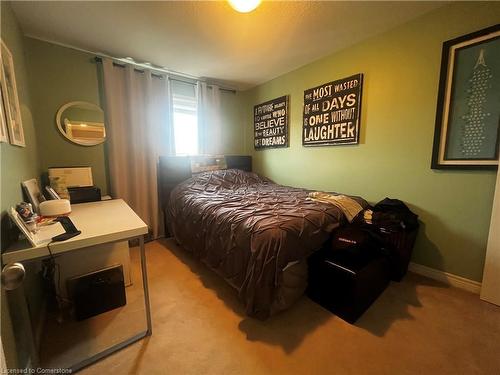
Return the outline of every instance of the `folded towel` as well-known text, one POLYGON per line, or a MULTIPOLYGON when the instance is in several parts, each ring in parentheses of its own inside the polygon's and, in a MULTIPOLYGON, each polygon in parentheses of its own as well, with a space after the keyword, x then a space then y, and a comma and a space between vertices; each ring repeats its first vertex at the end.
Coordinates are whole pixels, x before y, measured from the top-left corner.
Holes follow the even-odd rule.
POLYGON ((344 214, 349 222, 350 224, 356 216, 364 209, 356 200, 344 195, 335 195, 322 192, 310 192, 308 198, 308 199, 320 202, 332 204, 341 209, 344 214))

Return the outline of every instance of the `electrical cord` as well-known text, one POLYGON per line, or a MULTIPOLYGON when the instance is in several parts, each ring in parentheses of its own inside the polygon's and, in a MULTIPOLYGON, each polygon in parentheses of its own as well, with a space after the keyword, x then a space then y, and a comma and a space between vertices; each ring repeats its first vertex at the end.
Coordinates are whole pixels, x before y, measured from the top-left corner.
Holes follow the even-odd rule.
POLYGON ((55 261, 55 258, 51 250, 50 245, 56 241, 51 240, 47 245, 47 246, 49 253, 50 256, 53 261, 55 261))
POLYGON ((60 264, 58 264, 50 246, 52 244, 57 241, 52 240, 47 244, 47 248, 49 252, 50 257, 50 261, 48 266, 49 268, 45 274, 47 276, 43 277, 49 282, 52 282, 54 286, 54 294, 59 306, 61 307, 63 302, 71 302, 69 299, 65 298, 60 295, 61 285, 61 275, 60 264), (57 272, 57 284, 55 279, 56 277, 55 272, 57 272))

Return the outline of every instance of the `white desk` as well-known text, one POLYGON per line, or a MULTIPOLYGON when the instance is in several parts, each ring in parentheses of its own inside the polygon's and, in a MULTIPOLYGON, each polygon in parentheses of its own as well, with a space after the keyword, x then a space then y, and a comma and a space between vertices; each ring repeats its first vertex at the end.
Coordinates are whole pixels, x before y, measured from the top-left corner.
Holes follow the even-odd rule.
MULTIPOLYGON (((83 233, 66 241, 51 243, 50 248, 52 255, 61 254, 84 248, 101 244, 138 238, 141 256, 141 264, 147 324, 147 330, 139 335, 130 338, 71 367, 74 372, 146 336, 151 335, 152 330, 149 297, 144 242, 144 235, 148 233, 148 227, 126 203, 120 199, 72 205, 72 211, 69 216, 78 230, 83 233)), ((2 256, 3 263, 28 261, 50 256, 49 250, 46 244, 33 247, 26 241, 18 244, 5 252, 2 256)))
MULTIPOLYGON (((82 233, 66 241, 51 243, 50 248, 53 255, 104 243, 119 241, 142 236, 148 233, 148 227, 126 203, 120 199, 110 200, 72 205, 72 211, 69 216, 75 225, 82 233)), ((46 244, 32 247, 26 242, 23 242, 6 251, 2 256, 3 263, 19 262, 49 256, 49 251, 46 244)))

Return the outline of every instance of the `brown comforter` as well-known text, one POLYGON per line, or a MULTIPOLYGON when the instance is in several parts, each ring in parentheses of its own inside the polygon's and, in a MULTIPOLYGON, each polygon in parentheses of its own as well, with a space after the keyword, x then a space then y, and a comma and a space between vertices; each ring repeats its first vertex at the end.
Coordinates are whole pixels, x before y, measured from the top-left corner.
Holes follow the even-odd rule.
POLYGON ((180 184, 172 191, 167 209, 167 219, 170 232, 184 248, 199 258, 238 290, 241 298, 245 303, 247 315, 265 319, 272 313, 271 306, 280 283, 282 270, 291 262, 303 260, 316 250, 320 248, 329 237, 331 232, 345 220, 340 210, 332 205, 306 200, 309 191, 301 189, 278 185, 253 173, 244 172, 239 170, 223 170, 202 173, 180 184))

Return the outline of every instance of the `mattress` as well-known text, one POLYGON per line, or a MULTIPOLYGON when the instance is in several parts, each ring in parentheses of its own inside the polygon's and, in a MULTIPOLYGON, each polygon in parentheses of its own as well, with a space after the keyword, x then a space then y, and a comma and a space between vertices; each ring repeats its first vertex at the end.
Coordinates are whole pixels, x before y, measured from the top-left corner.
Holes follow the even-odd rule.
POLYGON ((173 189, 166 210, 167 222, 170 232, 181 246, 205 263, 237 290, 249 316, 265 319, 275 313, 289 307, 305 290, 307 279, 307 270, 304 260, 313 252, 321 248, 334 229, 346 222, 344 215, 337 207, 329 204, 307 200, 308 190, 279 185, 256 174, 234 169, 201 173, 183 182, 173 189))

